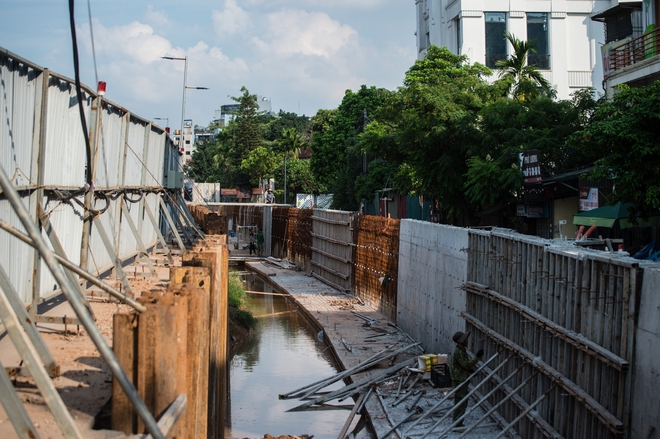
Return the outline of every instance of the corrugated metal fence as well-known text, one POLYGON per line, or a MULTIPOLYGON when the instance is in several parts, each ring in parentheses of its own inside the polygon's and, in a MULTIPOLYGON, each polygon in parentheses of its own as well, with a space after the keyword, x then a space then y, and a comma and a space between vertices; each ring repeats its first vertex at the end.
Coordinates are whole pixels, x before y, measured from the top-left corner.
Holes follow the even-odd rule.
MULTIPOLYGON (((35 221, 48 221, 56 234, 68 259, 92 272, 103 272, 117 262, 138 254, 157 241, 157 232, 149 214, 158 222, 166 166, 174 170, 179 166, 178 155, 167 134, 160 128, 97 95, 91 88, 83 86, 84 108, 92 150, 93 193, 86 184, 87 155, 74 81, 33 64, 1 48, 0 50, 0 162, 35 221), (109 237, 107 243, 102 238, 101 227, 109 237), (85 222, 86 212, 94 219, 85 222)), ((58 288, 52 275, 32 248, 3 231, 0 235, 0 261, 23 302, 34 306, 58 288)), ((24 230, 5 197, 0 194, 0 219, 20 230, 24 230)))

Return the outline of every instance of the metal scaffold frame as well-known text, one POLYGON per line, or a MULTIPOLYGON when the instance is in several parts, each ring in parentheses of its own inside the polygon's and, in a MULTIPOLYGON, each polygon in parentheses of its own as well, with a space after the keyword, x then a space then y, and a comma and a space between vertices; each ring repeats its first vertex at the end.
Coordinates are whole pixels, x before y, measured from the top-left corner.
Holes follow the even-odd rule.
POLYGON ((190 244, 203 234, 196 226, 176 189, 168 190, 162 184, 169 168, 178 169, 178 155, 167 134, 159 128, 97 95, 87 87, 74 91, 73 80, 51 72, 0 48, 0 75, 3 95, 9 100, 0 109, 0 117, 7 120, 8 131, 0 129, 0 226, 7 234, 0 234, 0 243, 29 257, 0 258, 0 320, 25 365, 0 370, 0 400, 20 438, 39 437, 10 380, 10 375, 28 375, 33 378, 64 436, 68 438, 82 437, 50 378, 59 376, 59 367, 36 327, 39 322, 82 324, 151 437, 164 439, 186 407, 186 394, 175 397, 157 423, 100 332, 85 293, 88 282, 141 313, 147 309, 135 299, 122 265, 134 258, 147 266, 152 276, 156 268, 149 254, 160 243, 170 265, 174 261, 164 235, 170 233, 185 252, 179 233, 170 215, 170 209, 190 244), (56 317, 39 315, 40 302, 61 293, 74 310, 76 317, 56 317), (119 278, 123 292, 100 279, 110 267, 119 278), (91 124, 88 140, 76 128, 86 120, 91 124), (74 112, 67 112, 73 101, 87 117, 81 120, 74 112), (80 152, 86 141, 91 145, 91 163, 80 152), (79 178, 85 168, 94 180, 84 184, 79 178), (105 207, 97 211, 96 200, 105 201, 105 207), (17 276, 26 272, 33 273, 29 280, 17 276), (58 122, 49 126, 48 120, 58 116, 58 122), (43 288, 55 282, 56 290, 43 288), (159 222, 161 213, 170 223, 159 222), (26 120, 14 118, 31 114, 26 120), (58 232, 67 237, 61 241, 58 232), (80 251, 80 264, 75 258, 80 251), (23 144, 27 138, 32 144, 23 144))

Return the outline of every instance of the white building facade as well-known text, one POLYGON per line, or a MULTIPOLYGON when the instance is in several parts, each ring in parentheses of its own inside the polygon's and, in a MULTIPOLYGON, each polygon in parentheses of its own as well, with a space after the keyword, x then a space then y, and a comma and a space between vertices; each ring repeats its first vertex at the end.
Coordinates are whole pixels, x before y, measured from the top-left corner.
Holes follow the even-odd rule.
POLYGON ((580 89, 592 87, 603 94, 603 64, 601 50, 605 37, 603 24, 590 18, 595 11, 604 10, 611 6, 612 1, 562 0, 415 0, 417 11, 417 26, 416 39, 419 59, 423 58, 429 45, 445 46, 453 53, 467 55, 470 63, 480 62, 494 70, 493 79, 497 79, 496 61, 506 59, 512 51, 512 47, 503 37, 505 30, 521 40, 537 39, 536 53, 530 55, 529 62, 535 64, 547 80, 557 89, 557 99, 570 99, 571 94, 580 89))

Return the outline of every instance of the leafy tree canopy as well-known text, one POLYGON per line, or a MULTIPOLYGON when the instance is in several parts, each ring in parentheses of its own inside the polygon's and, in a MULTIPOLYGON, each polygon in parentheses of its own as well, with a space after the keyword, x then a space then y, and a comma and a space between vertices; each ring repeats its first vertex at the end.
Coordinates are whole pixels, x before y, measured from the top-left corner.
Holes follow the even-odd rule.
POLYGON ((376 122, 370 125, 362 139, 365 148, 386 160, 399 166, 396 179, 403 188, 412 189, 412 193, 435 196, 448 214, 470 213, 470 204, 464 195, 464 184, 467 171, 467 158, 480 143, 481 134, 477 126, 479 111, 497 96, 496 89, 488 84, 485 79, 492 71, 480 64, 468 64, 466 56, 454 55, 446 48, 431 46, 424 59, 416 61, 406 74, 403 87, 389 96, 374 118, 376 122))
POLYGON ((600 157, 596 162, 597 168, 590 174, 592 179, 610 178, 614 181, 615 189, 611 202, 621 201, 633 203, 632 216, 639 214, 644 218, 655 214, 660 203, 660 140, 660 80, 650 85, 640 88, 630 88, 622 85, 612 99, 603 101, 585 129, 580 133, 577 141, 593 155, 600 157))

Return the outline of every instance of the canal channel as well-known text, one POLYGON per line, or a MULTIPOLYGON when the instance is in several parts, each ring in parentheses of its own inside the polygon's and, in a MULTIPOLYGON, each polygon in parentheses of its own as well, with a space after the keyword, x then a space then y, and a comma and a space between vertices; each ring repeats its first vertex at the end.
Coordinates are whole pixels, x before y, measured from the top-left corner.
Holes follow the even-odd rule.
MULTIPOLYGON (((267 433, 275 436, 287 434, 292 435, 312 435, 317 439, 336 438, 348 415, 346 410, 286 412, 300 404, 300 400, 280 400, 277 396, 338 373, 334 358, 318 329, 284 296, 249 293, 247 300, 247 309, 258 319, 258 323, 245 343, 235 353, 230 363, 229 392, 226 438, 261 438, 267 433)), ((255 274, 242 271, 242 278, 247 291, 262 292, 273 292, 273 287, 255 274)), ((325 390, 341 388, 344 384, 339 382, 325 390)), ((353 404, 351 399, 338 404, 353 404)))

